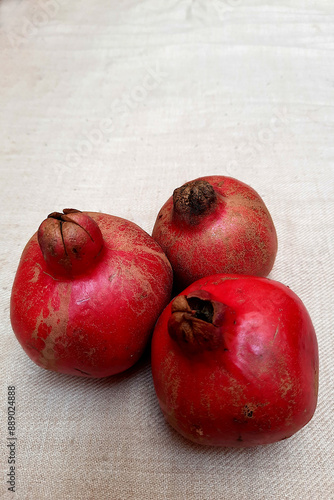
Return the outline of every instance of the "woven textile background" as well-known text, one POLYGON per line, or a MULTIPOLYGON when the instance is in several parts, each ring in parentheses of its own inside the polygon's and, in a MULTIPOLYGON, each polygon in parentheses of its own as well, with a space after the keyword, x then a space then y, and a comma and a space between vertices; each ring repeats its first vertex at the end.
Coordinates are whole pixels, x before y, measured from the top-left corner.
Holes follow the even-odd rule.
POLYGON ((303 0, 268 2, 261 0, 103 0, 72 2, 61 0, 0 0, 0 115, 1 235, 0 436, 1 461, 0 498, 70 500, 207 500, 334 499, 333 391, 334 167, 334 8, 332 0, 303 0), (271 277, 289 285, 303 300, 312 317, 318 338, 320 358, 320 390, 318 406, 313 420, 292 438, 273 445, 243 450, 204 448, 186 442, 165 423, 155 396, 150 369, 149 350, 137 365, 124 374, 104 380, 86 380, 44 371, 33 364, 21 349, 9 324, 9 302, 11 287, 23 247, 48 213, 68 207, 105 212, 130 219, 151 232, 158 210, 175 188, 190 179, 211 174, 230 175, 248 183, 259 192, 270 210, 278 232, 279 250, 271 277), (16 494, 7 491, 7 385, 16 386, 16 494))

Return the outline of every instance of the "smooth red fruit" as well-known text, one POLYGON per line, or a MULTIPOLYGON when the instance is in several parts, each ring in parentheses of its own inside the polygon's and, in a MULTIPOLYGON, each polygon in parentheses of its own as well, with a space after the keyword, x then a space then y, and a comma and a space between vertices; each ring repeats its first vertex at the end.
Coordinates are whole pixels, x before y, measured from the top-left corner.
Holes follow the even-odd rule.
POLYGON ((173 267, 176 288, 180 290, 202 277, 218 273, 231 273, 267 276, 273 267, 277 251, 277 237, 272 219, 261 197, 249 186, 233 178, 222 176, 210 176, 199 178, 185 184, 176 190, 159 212, 152 234, 153 238, 161 245, 173 267))
POLYGON ((174 299, 161 314, 153 334, 151 359, 154 385, 161 408, 168 422, 185 437, 199 444, 232 447, 247 447, 271 443, 290 437, 308 423, 316 409, 318 389, 318 352, 316 335, 307 310, 295 293, 281 283, 265 278, 235 275, 214 275, 195 282, 174 299))
POLYGON ((23 251, 13 286, 11 300, 11 321, 15 335, 29 357, 38 365, 46 369, 73 375, 92 377, 104 377, 121 372, 132 366, 141 356, 160 313, 170 299, 172 280, 171 266, 158 244, 142 229, 130 221, 102 213, 81 212, 67 208, 63 213, 52 213, 41 225, 37 233, 30 240, 23 251))

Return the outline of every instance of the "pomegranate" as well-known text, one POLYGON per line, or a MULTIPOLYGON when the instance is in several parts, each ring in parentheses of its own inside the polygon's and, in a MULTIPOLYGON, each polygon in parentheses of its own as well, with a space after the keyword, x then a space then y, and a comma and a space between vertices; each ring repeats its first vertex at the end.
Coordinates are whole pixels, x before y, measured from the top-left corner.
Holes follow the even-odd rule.
POLYGON ((104 377, 121 372, 132 366, 141 356, 160 313, 171 298, 172 270, 167 258, 157 243, 142 229, 130 221, 102 213, 83 212, 66 208, 63 213, 52 213, 44 220, 23 251, 12 289, 11 302, 11 322, 15 335, 28 356, 39 366, 49 370, 86 377, 104 377))
POLYGON ((154 385, 161 408, 168 422, 184 437, 199 444, 232 447, 248 447, 271 443, 290 437, 307 424, 313 415, 317 404, 318 382, 318 350, 315 332, 307 310, 295 293, 281 283, 265 278, 249 276, 220 274, 200 279, 174 298, 161 315, 154 330, 152 342, 152 370, 154 385))
POLYGON ((233 178, 222 176, 207 176, 188 182, 176 190, 160 210, 151 235, 161 245, 173 267, 176 290, 181 290, 198 279, 213 274, 224 273, 249 274, 259 276, 267 276, 273 267, 277 251, 277 238, 273 221, 262 199, 251 187, 233 178))

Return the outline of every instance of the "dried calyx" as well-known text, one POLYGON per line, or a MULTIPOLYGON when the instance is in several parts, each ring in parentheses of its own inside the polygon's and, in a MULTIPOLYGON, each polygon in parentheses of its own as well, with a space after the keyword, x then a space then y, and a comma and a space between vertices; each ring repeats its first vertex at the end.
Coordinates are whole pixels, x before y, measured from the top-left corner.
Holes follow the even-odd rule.
POLYGON ((176 216, 188 223, 193 225, 199 223, 202 217, 213 211, 217 202, 217 195, 211 184, 204 180, 196 180, 187 183, 180 187, 174 190, 173 197, 173 205, 176 216))
POLYGON ((38 241, 45 260, 50 270, 57 275, 72 277, 81 274, 85 272, 96 263, 103 247, 103 239, 102 234, 97 224, 92 218, 78 210, 72 209, 64 209, 63 213, 57 212, 52 213, 43 221, 38 230, 38 241))
POLYGON ((199 290, 186 295, 180 295, 175 298, 172 303, 172 314, 168 322, 168 330, 170 337, 178 343, 181 348, 190 353, 195 353, 215 350, 220 346, 223 340, 222 327, 227 306, 222 303, 214 301, 209 293, 203 290, 199 290))

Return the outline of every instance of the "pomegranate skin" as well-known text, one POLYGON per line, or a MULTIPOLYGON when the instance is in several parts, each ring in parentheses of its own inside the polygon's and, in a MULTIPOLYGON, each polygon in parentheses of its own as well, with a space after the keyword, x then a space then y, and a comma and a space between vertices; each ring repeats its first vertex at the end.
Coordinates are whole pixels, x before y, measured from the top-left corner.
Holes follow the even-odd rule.
POLYGON ((309 422, 316 410, 318 389, 318 349, 316 335, 309 315, 301 300, 289 288, 278 282, 265 278, 235 275, 214 275, 197 281, 187 288, 168 305, 160 316, 153 334, 151 359, 154 385, 161 409, 168 423, 184 437, 199 444, 226 447, 249 447, 277 442, 293 435, 309 422), (205 307, 197 307, 190 313, 176 302, 181 297, 194 306, 194 297, 204 297, 205 307), (214 311, 218 311, 217 303, 225 316, 214 312, 212 324, 203 320, 201 314, 211 302, 214 306, 214 311))
POLYGON ((273 267, 277 252, 277 235, 271 216, 263 201, 256 191, 242 182, 230 177, 220 176, 207 176, 190 181, 174 191, 173 196, 168 199, 159 212, 151 235, 162 247, 173 267, 175 289, 180 291, 193 282, 203 277, 219 273, 230 273, 261 276, 267 276, 273 267))
MULTIPOLYGON (((122 372, 132 366, 140 357, 149 339, 158 316, 170 299, 172 283, 172 270, 167 258, 159 246, 147 233, 134 223, 121 218, 101 213, 84 212, 74 215, 80 219, 86 215, 96 222, 104 238, 102 251, 98 240, 98 254, 95 264, 80 274, 76 263, 74 277, 55 273, 58 264, 50 268, 45 260, 38 242, 38 232, 31 238, 24 250, 17 271, 12 290, 10 309, 12 328, 19 342, 29 357, 42 368, 71 375, 100 378, 122 372)), ((84 252, 83 259, 85 265, 89 255, 84 252)), ((44 243, 43 250, 48 247, 44 243)))

